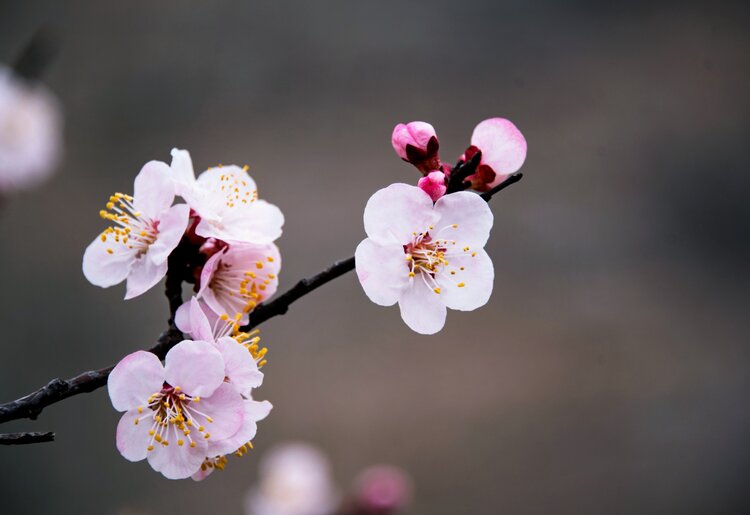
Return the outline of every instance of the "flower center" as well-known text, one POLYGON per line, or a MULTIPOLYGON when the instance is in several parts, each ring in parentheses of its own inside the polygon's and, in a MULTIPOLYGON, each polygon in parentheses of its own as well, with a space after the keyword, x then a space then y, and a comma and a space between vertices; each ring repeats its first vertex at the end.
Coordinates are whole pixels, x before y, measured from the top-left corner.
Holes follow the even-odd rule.
MULTIPOLYGON (((258 190, 251 190, 247 182, 242 176, 237 173, 228 172, 220 176, 221 185, 220 190, 224 195, 225 205, 231 209, 237 205, 245 205, 255 201, 258 197, 258 190)), ((242 171, 247 172, 249 168, 246 164, 242 171)))
POLYGON ((130 251, 134 252, 137 258, 146 253, 150 245, 156 240, 158 233, 158 223, 143 215, 135 209, 132 203, 134 197, 121 193, 116 193, 110 197, 105 209, 100 211, 100 217, 114 223, 102 233, 100 237, 103 242, 110 241, 111 246, 106 249, 109 254, 114 254, 114 246, 123 245, 130 251))
MULTIPOLYGON (((464 270, 464 266, 451 268, 449 258, 468 253, 471 249, 467 247, 456 249, 457 241, 452 239, 439 237, 444 231, 458 228, 457 223, 445 227, 433 235, 429 232, 434 230, 434 226, 430 226, 426 232, 414 233, 411 242, 403 246, 406 259, 409 278, 413 279, 419 277, 435 294, 441 294, 441 289, 437 280, 437 275, 441 272, 441 278, 460 287, 464 287, 466 283, 460 282, 456 283, 452 278, 464 270), (449 273, 442 274, 444 270, 449 273)), ((472 256, 476 255, 475 251, 472 256)))
MULTIPOLYGON (((242 313, 246 314, 253 310, 264 298, 267 287, 276 278, 275 274, 263 270, 265 266, 263 260, 257 260, 254 265, 254 269, 246 270, 242 267, 236 267, 231 263, 224 261, 219 263, 211 281, 210 286, 214 293, 223 298, 228 306, 232 308, 233 314, 242 313)), ((273 262, 274 258, 268 255, 267 262, 273 262)))
POLYGON ((136 409, 141 415, 133 421, 137 425, 143 421, 150 419, 151 427, 149 431, 150 440, 148 446, 148 451, 153 451, 155 445, 169 446, 172 442, 181 447, 187 443, 191 448, 196 446, 195 438, 201 437, 206 440, 210 438, 210 433, 206 431, 204 424, 213 423, 213 419, 198 409, 200 397, 193 397, 182 392, 179 386, 173 387, 165 383, 161 391, 154 393, 148 398, 146 407, 140 406, 136 409), (197 436, 192 431, 197 431, 197 436))

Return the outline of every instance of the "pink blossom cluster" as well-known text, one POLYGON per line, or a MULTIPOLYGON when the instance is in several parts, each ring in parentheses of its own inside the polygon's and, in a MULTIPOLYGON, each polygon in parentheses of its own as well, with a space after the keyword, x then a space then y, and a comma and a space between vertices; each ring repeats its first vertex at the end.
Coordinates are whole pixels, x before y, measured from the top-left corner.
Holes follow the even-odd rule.
POLYGON ((153 469, 170 479, 192 478, 200 481, 216 469, 223 469, 227 461, 226 455, 232 453, 241 456, 249 450, 257 430, 257 423, 268 415, 272 407, 268 401, 259 402, 253 399, 251 391, 261 385, 264 374, 259 370, 264 362, 265 349, 258 349, 258 336, 239 332, 238 318, 214 317, 212 310, 205 311, 197 299, 193 297, 180 328, 193 339, 183 340, 167 353, 164 364, 151 352, 138 351, 127 356, 116 365, 109 377, 108 388, 113 407, 124 413, 117 427, 116 441, 117 449, 129 461, 147 460, 153 469))
POLYGON ((178 278, 195 284, 195 296, 176 311, 175 323, 187 338, 169 350, 163 363, 151 352, 139 351, 125 357, 110 373, 108 387, 113 406, 124 413, 117 428, 117 449, 129 461, 147 460, 153 468, 172 480, 192 477, 198 481, 216 469, 224 469, 227 454, 243 455, 252 445, 257 422, 269 415, 271 403, 254 401, 251 391, 262 384, 265 349, 260 349, 258 335, 240 332, 254 308, 277 291, 281 257, 274 241, 281 235, 284 218, 278 207, 259 199, 256 185, 245 168, 234 166, 213 166, 196 177, 188 151, 173 149, 171 165, 154 160, 145 165, 135 179, 133 194, 114 193, 99 214, 111 224, 85 249, 82 272, 91 283, 104 288, 126 281, 126 300, 141 295, 160 281, 172 265, 178 278), (169 259, 180 248, 180 253, 174 261, 169 259), (175 205, 178 196, 186 201, 175 205))
POLYGON ((393 131, 392 144, 398 155, 418 168, 424 175, 416 186, 398 183, 379 190, 369 200, 364 211, 364 224, 367 238, 360 243, 355 254, 357 276, 366 294, 376 305, 389 306, 398 303, 402 319, 414 331, 424 334, 434 334, 444 327, 448 309, 471 311, 487 304, 493 288, 494 270, 492 261, 484 249, 493 224, 493 215, 486 202, 476 193, 462 190, 469 186, 481 191, 490 190, 520 168, 526 156, 526 142, 519 130, 507 119, 493 118, 481 122, 474 130, 469 147, 455 169, 440 161, 438 140, 432 125, 421 121, 397 125, 393 131), (481 153, 479 164, 471 175, 467 176, 457 191, 448 191, 451 174, 477 153, 481 153))
POLYGON ((157 160, 146 163, 135 180, 133 195, 114 193, 99 216, 111 223, 86 249, 83 260, 83 273, 92 284, 105 288, 126 281, 126 300, 141 295, 159 282, 167 273, 169 255, 181 244, 197 252, 198 258, 185 278, 195 284, 197 298, 218 316, 240 314, 244 324, 253 308, 276 292, 281 261, 279 250, 273 242, 281 235, 284 218, 278 207, 258 198, 257 185, 244 168, 232 165, 209 168, 196 178, 188 151, 173 149, 171 166, 157 160), (176 196, 182 197, 186 203, 173 204, 176 196))

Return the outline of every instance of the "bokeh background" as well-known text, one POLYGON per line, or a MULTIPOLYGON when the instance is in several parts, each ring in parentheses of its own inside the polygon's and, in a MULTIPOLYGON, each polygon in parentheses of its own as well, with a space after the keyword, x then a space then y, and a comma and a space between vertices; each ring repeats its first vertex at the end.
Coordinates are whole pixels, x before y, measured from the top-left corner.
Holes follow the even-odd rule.
POLYGON ((260 396, 276 405, 271 417, 261 424, 255 451, 203 483, 167 481, 147 467, 122 460, 113 445, 117 415, 103 389, 48 408, 39 420, 8 423, 1 430, 56 430, 57 443, 0 449, 0 511, 7 514, 242 513, 242 497, 257 476, 257 456, 277 442, 295 438, 312 442, 328 453, 342 489, 366 465, 387 461, 409 470, 417 486, 413 514, 728 514, 749 512, 750 354, 748 318, 750 11, 740 2, 552 2, 461 1, 29 2, 0 2, 0 60, 11 61, 38 26, 51 23, 61 34, 62 52, 44 78, 63 103, 66 115, 66 161, 52 181, 7 201, 0 213, 0 346, 0 396, 5 402, 49 381, 113 363, 126 353, 151 345, 164 326, 168 308, 159 288, 125 304, 121 287, 102 290, 87 284, 80 271, 81 252, 102 227, 98 211, 112 191, 130 191, 135 174, 148 159, 168 160, 173 145, 191 150, 197 169, 220 163, 249 164, 263 197, 284 209, 282 289, 351 253, 364 234, 360 215, 370 194, 391 182, 416 182, 417 172, 394 156, 389 139, 393 124, 417 119, 435 124, 446 160, 463 152, 475 123, 492 115, 511 118, 530 143, 524 180, 492 201, 496 220, 488 250, 496 265, 495 293, 487 306, 473 313, 450 312, 446 328, 434 337, 418 336, 402 324, 397 309, 370 304, 352 274, 325 286, 261 328, 270 359, 260 396))

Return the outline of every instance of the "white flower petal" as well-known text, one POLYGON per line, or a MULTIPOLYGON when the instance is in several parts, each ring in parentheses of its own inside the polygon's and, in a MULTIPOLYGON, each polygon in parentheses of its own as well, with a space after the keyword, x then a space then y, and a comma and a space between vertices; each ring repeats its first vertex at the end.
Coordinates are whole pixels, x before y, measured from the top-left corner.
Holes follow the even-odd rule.
POLYGON ((487 304, 492 292, 494 277, 494 267, 491 259, 485 250, 481 249, 476 251, 450 258, 450 264, 442 269, 437 275, 436 279, 441 290, 441 295, 446 306, 451 309, 466 311, 470 311, 487 304))
MULTIPOLYGON (((123 457, 129 461, 134 462, 141 461, 147 457, 149 443, 151 438, 148 432, 152 426, 150 417, 140 421, 137 425, 134 421, 143 415, 134 409, 125 413, 121 418, 118 424, 116 432, 116 447, 123 457)), ((148 413, 152 413, 149 409, 148 413)))
POLYGON ((185 232, 189 222, 189 207, 185 204, 181 204, 170 207, 162 216, 159 222, 158 231, 156 239, 149 247, 147 255, 153 263, 158 264, 166 261, 170 253, 176 248, 185 232))
POLYGON ((119 411, 127 411, 145 405, 147 399, 153 394, 161 391, 165 375, 164 369, 159 359, 152 353, 145 351, 136 351, 123 358, 114 368, 108 378, 108 392, 114 408, 119 411))
POLYGON ((405 244, 410 241, 414 232, 424 232, 439 218, 433 211, 433 203, 429 195, 418 187, 400 183, 396 183, 378 191, 370 197, 364 211, 364 222, 365 230, 369 238, 380 244, 405 244))
POLYGON ((436 333, 442 329, 445 323, 447 310, 441 295, 434 292, 432 288, 428 287, 418 275, 413 280, 412 286, 404 291, 399 300, 399 305, 402 318, 407 325, 416 332, 427 335, 436 333))
POLYGON ((358 278, 366 294, 371 301, 379 305, 388 306, 395 304, 403 291, 409 284, 409 269, 402 244, 380 245, 368 238, 362 241, 358 246, 355 253, 356 270, 358 278))
POLYGON ((158 220, 160 215, 171 206, 175 195, 175 188, 170 176, 170 170, 167 164, 159 161, 150 161, 144 165, 140 172, 136 177, 134 184, 133 206, 144 215, 154 220, 158 220))
POLYGON ((494 219, 493 214, 487 203, 478 194, 470 192, 456 192, 442 197, 435 203, 435 211, 440 215, 440 219, 435 223, 434 233, 436 238, 458 241, 462 245, 466 245, 478 249, 484 247, 489 237, 494 219))
POLYGON ((87 280, 93 284, 104 288, 112 286, 121 282, 126 279, 136 258, 134 253, 121 244, 116 245, 109 241, 102 241, 100 235, 86 249, 83 257, 82 270, 87 280))
POLYGON ((159 282, 165 275, 167 271, 167 262, 165 261, 159 264, 154 264, 147 254, 135 260, 132 265, 131 271, 127 278, 127 285, 125 299, 128 300, 138 296, 147 291, 159 282))

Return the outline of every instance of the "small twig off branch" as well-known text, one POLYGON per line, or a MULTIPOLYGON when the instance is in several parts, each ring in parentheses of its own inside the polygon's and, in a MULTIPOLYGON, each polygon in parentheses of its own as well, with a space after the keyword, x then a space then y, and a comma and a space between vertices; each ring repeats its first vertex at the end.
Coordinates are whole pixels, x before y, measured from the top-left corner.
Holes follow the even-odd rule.
MULTIPOLYGON (((76 395, 91 392, 105 385, 110 372, 115 367, 112 366, 98 370, 88 371, 67 380, 54 379, 38 390, 16 400, 0 405, 0 423, 23 418, 36 419, 46 407, 76 395)), ((252 312, 248 325, 242 328, 246 330, 256 327, 270 318, 285 314, 292 303, 323 285, 339 277, 355 268, 354 256, 337 262, 311 277, 301 280, 293 287, 275 299, 259 306, 252 312)), ((174 314, 181 301, 181 283, 184 278, 184 269, 180 269, 176 274, 171 272, 171 266, 166 281, 166 294, 169 300, 170 308, 169 328, 160 336, 156 344, 149 351, 156 354, 161 360, 171 348, 183 339, 183 335, 174 325, 174 314)), ((481 195, 484 200, 489 201, 496 193, 521 180, 522 174, 518 173, 508 177, 504 182, 481 195)), ((35 443, 31 441, 22 443, 35 443)))
POLYGON ((55 432, 23 432, 21 433, 16 433, 0 434, 0 445, 20 445, 36 443, 52 442, 55 438, 55 432))

